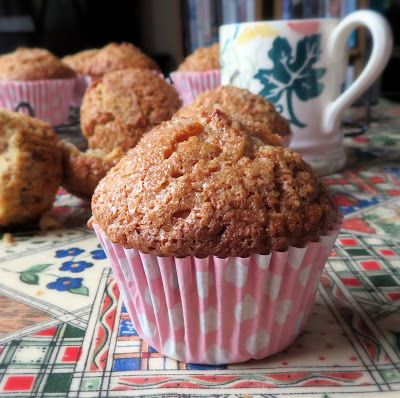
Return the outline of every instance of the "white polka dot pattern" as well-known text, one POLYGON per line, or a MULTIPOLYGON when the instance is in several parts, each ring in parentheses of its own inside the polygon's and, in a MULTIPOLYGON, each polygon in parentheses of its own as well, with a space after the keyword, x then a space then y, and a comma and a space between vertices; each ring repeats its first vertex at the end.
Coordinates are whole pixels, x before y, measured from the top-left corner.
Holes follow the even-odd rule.
POLYGON ((217 364, 241 362, 253 358, 260 359, 274 354, 285 348, 301 332, 311 308, 320 276, 330 249, 325 243, 329 241, 332 246, 339 230, 339 225, 329 232, 329 238, 324 239, 324 245, 315 242, 301 249, 291 247, 287 252, 274 252, 267 256, 255 255, 248 258, 234 258, 220 259, 213 257, 198 259, 190 257, 184 258, 160 258, 128 249, 111 242, 95 224, 95 230, 111 261, 112 267, 133 322, 141 336, 153 347, 164 354, 178 360, 194 363, 217 364))

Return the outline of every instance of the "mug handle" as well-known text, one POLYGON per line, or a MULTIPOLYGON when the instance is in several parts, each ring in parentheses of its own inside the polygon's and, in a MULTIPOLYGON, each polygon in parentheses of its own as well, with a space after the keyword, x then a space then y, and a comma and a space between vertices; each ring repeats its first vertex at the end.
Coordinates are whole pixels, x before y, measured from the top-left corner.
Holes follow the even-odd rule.
POLYGON ((322 131, 327 135, 335 133, 338 129, 341 121, 340 117, 343 111, 348 107, 377 79, 389 60, 393 44, 393 40, 391 30, 386 20, 379 14, 375 12, 367 10, 360 10, 350 14, 341 21, 334 30, 328 41, 327 48, 327 59, 333 61, 342 52, 346 49, 348 36, 357 26, 365 26, 371 33, 373 44, 371 54, 367 63, 358 77, 335 101, 332 97, 332 102, 328 104, 324 111, 322 121, 322 131))

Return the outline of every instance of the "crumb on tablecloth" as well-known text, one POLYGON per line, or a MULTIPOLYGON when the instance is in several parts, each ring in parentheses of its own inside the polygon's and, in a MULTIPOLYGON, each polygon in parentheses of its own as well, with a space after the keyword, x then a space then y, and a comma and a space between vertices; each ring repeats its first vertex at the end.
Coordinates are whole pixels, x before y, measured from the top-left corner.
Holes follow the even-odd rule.
POLYGON ((47 213, 46 213, 42 215, 42 216, 39 223, 40 230, 43 231, 52 230, 60 228, 61 226, 60 222, 53 216, 47 213))
POLYGON ((14 236, 10 233, 4 233, 2 240, 5 244, 11 244, 15 242, 15 240, 14 236))

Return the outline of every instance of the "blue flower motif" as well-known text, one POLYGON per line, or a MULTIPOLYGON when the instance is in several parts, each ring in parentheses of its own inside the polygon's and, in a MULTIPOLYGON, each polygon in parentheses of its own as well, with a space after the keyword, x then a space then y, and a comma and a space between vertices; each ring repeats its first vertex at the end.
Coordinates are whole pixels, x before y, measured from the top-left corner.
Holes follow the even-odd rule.
POLYGON ((106 259, 106 255, 103 249, 97 249, 90 252, 90 255, 91 253, 93 259, 99 260, 106 259))
POLYGON ((93 263, 88 262, 84 261, 67 261, 62 263, 62 265, 59 269, 62 271, 69 271, 74 273, 78 273, 83 271, 87 268, 93 267, 93 263))
POLYGON ((84 250, 77 248, 68 248, 70 249, 62 250, 57 250, 55 256, 57 258, 62 258, 70 256, 76 256, 84 252, 84 250))
POLYGON ((80 288, 82 285, 83 278, 58 277, 55 281, 48 284, 47 283, 47 288, 52 289, 54 289, 58 291, 65 291, 76 288, 80 288))

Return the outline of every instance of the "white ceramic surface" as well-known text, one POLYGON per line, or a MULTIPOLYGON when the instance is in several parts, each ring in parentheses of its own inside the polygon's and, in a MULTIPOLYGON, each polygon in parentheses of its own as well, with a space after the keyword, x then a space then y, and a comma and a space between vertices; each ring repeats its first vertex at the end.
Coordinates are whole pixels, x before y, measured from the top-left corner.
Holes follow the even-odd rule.
POLYGON ((246 88, 255 93, 262 95, 274 104, 283 115, 290 120, 293 136, 290 147, 298 152, 322 174, 333 172, 341 168, 346 161, 340 124, 342 114, 377 78, 387 63, 392 49, 392 37, 390 29, 385 19, 375 12, 363 10, 352 13, 342 20, 338 19, 313 19, 258 22, 224 25, 220 29, 221 67, 221 83, 246 88), (371 34, 373 43, 370 57, 360 76, 343 92, 343 84, 348 61, 347 40, 351 31, 360 26, 365 26, 371 34))

